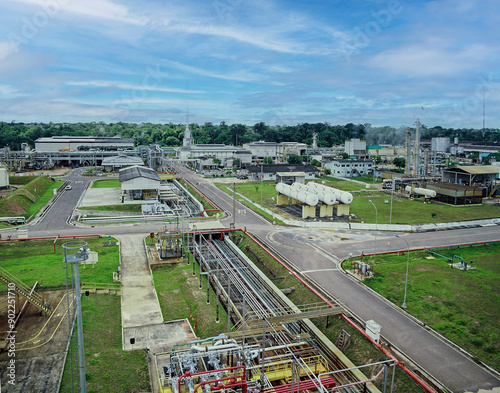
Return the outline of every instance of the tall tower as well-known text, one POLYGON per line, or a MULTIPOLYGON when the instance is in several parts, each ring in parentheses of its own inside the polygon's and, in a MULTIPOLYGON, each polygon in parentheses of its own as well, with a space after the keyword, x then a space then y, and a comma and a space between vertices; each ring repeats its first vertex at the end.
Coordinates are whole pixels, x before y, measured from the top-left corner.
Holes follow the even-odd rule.
POLYGON ((317 134, 315 131, 313 134, 313 142, 312 147, 313 149, 317 149, 317 134))
POLYGON ((189 122, 188 124, 187 122, 185 132, 184 130, 183 145, 184 147, 189 146, 190 146, 194 143, 192 143, 191 132, 189 126, 189 122))
POLYGON ((183 145, 184 147, 193 145, 193 141, 191 135, 191 131, 189 127, 189 107, 187 110, 187 115, 186 128, 184 132, 183 143, 183 145))

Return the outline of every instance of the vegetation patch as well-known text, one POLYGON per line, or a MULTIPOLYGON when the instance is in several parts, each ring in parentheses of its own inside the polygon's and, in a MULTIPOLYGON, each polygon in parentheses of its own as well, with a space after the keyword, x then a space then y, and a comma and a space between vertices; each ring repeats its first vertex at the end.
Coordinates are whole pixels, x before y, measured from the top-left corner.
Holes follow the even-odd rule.
POLYGON ((49 202, 53 195, 52 189, 57 188, 64 182, 60 181, 55 181, 51 178, 44 176, 38 176, 17 190, 7 197, 0 200, 0 216, 4 217, 15 216, 22 216, 28 218, 34 215, 49 202))
POLYGON ((139 213, 143 210, 140 204, 121 204, 119 205, 113 205, 91 206, 86 206, 80 209, 80 210, 89 211, 105 211, 124 212, 128 212, 139 213))
MULTIPOLYGON (((217 209, 209 203, 209 202, 186 182, 184 181, 185 180, 179 179, 179 183, 188 190, 189 193, 195 197, 195 199, 202 203, 203 205, 204 210, 210 210, 217 209)), ((220 215, 218 210, 216 211, 207 211, 208 216, 216 216, 220 215)))
POLYGON ((178 264, 170 265, 165 265, 153 270, 153 277, 155 286, 163 316, 166 321, 184 318, 188 319, 195 330, 196 335, 201 338, 205 338, 215 336, 225 332, 227 333, 227 323, 228 319, 227 314, 223 306, 219 303, 219 323, 216 323, 216 309, 217 299, 212 287, 209 288, 209 292, 210 304, 207 304, 207 276, 203 275, 201 278, 202 287, 200 289, 200 282, 199 267, 197 263, 194 263, 194 270, 195 274, 193 277, 193 266, 192 257, 189 253, 190 264, 187 264, 187 258, 178 264))
MULTIPOLYGON (((72 241, 86 241, 90 250, 98 252, 98 262, 94 265, 80 265, 80 281, 91 283, 113 283, 112 274, 117 268, 119 264, 119 245, 106 246, 108 238, 86 238, 82 239, 60 239, 56 241, 54 250, 54 240, 36 240, 0 242, 0 254, 2 258, 2 267, 30 287, 37 281, 46 288, 64 288, 66 279, 63 244, 72 241)), ((4 285, 0 283, 0 289, 7 289, 4 285)), ((112 243, 117 241, 112 238, 112 243)))
MULTIPOLYGON (((90 297, 82 296, 83 333, 84 339, 86 382, 87 392, 102 392, 113 393, 150 391, 149 376, 145 350, 122 351, 120 296, 90 294, 90 297)), ((71 392, 71 386, 68 361, 67 360, 60 389, 61 393, 71 392)), ((78 371, 78 363, 73 365, 78 371)), ((78 372, 75 377, 78 381, 78 372)))
POLYGON ((103 179, 101 180, 95 180, 92 184, 92 188, 120 188, 121 184, 118 179, 103 179))
MULTIPOLYGON (((465 271, 449 267, 448 261, 444 258, 426 259, 430 254, 426 252, 411 252, 410 256, 407 295, 407 311, 452 341, 494 368, 500 371, 500 284, 497 280, 500 276, 500 266, 497 259, 500 254, 500 243, 435 250, 440 254, 453 258, 453 254, 460 256, 477 269, 465 271)), ((407 259, 407 255, 394 255, 371 258, 368 262, 373 268, 375 276, 364 280, 365 284, 399 306, 403 304, 407 259)))

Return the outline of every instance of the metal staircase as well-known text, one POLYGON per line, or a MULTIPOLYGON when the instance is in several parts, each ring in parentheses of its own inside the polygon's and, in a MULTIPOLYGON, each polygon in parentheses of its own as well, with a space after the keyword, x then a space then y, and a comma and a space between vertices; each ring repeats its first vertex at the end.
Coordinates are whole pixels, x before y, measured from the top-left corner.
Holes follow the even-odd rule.
POLYGON ((31 289, 25 284, 4 269, 0 267, 0 281, 8 285, 11 283, 15 284, 15 292, 25 298, 29 302, 48 315, 52 312, 44 303, 44 300, 40 295, 35 292, 31 293, 31 289))

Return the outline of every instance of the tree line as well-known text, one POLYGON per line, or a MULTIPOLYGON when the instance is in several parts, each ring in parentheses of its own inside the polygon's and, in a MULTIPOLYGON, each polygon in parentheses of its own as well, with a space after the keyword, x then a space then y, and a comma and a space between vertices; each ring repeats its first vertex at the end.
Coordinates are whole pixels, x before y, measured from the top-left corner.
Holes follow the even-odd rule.
MULTIPOLYGON (((191 133, 196 144, 220 144, 241 146, 245 143, 263 140, 269 142, 301 142, 311 146, 313 142, 313 133, 317 134, 317 147, 328 147, 343 144, 346 139, 356 138, 365 139, 368 144, 404 144, 404 134, 406 127, 395 128, 387 126, 383 127, 373 127, 369 124, 356 124, 334 125, 327 123, 300 123, 296 125, 268 125, 263 122, 259 122, 254 125, 234 124, 229 125, 224 122, 217 124, 207 122, 203 124, 190 124, 191 133)), ((116 123, 94 122, 82 123, 42 123, 0 122, 0 147, 8 147, 12 150, 19 150, 22 143, 26 143, 34 149, 36 139, 41 137, 60 136, 117 136, 134 139, 135 146, 154 144, 159 144, 163 146, 181 146, 185 129, 185 124, 131 123, 120 122, 116 123)), ((430 128, 423 125, 420 130, 422 139, 429 139, 433 137, 458 137, 460 141, 480 141, 491 142, 500 140, 500 129, 494 129, 479 130, 473 129, 454 129, 437 126, 430 128)))

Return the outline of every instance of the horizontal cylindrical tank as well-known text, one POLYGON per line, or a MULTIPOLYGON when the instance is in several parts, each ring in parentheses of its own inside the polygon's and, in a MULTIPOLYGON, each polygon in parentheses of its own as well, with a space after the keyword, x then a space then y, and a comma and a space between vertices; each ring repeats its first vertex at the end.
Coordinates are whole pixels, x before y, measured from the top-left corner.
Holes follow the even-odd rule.
POLYGON ((314 206, 318 204, 318 198, 316 194, 307 191, 307 187, 299 183, 293 183, 295 184, 300 184, 294 187, 290 186, 283 183, 278 183, 276 186, 276 190, 280 193, 297 200, 310 206, 314 206))
POLYGON ((301 190, 297 193, 297 195, 296 199, 310 206, 315 206, 319 203, 318 197, 317 195, 312 193, 301 190))
POLYGON ((406 186, 405 189, 406 192, 411 193, 413 193, 412 192, 416 194, 423 195, 430 198, 435 198, 437 194, 435 190, 432 190, 424 188, 418 188, 420 187, 413 188, 410 186, 406 186))
POLYGON ((330 192, 323 190, 319 190, 321 191, 317 191, 316 194, 317 195, 319 200, 327 205, 332 205, 334 204, 336 200, 335 195, 331 192, 330 192))

